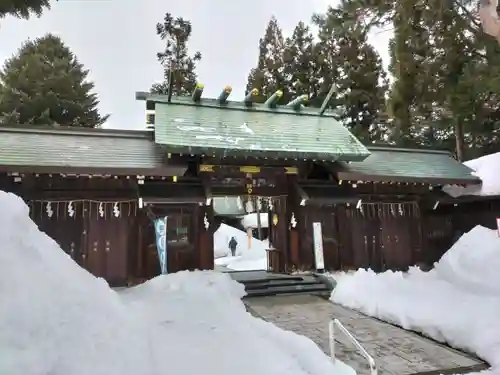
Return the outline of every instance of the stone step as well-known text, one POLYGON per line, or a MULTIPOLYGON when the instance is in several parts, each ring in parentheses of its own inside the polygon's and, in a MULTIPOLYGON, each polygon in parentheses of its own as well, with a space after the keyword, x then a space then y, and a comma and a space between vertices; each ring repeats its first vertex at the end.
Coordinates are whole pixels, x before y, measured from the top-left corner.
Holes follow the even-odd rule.
POLYGON ((304 278, 300 276, 295 276, 283 275, 283 277, 264 277, 245 280, 246 279, 238 280, 238 281, 246 285, 255 284, 266 282, 276 282, 287 281, 300 282, 304 281, 304 278))
POLYGON ((317 293, 326 294, 330 294, 331 292, 327 286, 323 284, 319 283, 313 284, 307 284, 303 285, 299 284, 290 286, 291 285, 281 286, 271 286, 267 288, 257 289, 246 289, 247 293, 247 298, 254 297, 260 297, 277 295, 290 294, 319 294, 317 293))
POLYGON ((296 286, 313 285, 324 287, 326 286, 320 281, 318 280, 307 281, 303 280, 297 281, 299 280, 268 280, 260 282, 244 283, 246 291, 254 290, 270 288, 279 287, 288 287, 292 288, 296 286))

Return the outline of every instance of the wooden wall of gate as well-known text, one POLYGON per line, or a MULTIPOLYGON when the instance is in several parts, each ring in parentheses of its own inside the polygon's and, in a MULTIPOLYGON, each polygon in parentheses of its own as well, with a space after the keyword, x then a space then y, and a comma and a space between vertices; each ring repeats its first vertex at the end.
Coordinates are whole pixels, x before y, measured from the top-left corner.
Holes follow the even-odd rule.
POLYGON ((458 200, 454 203, 436 207, 436 209, 424 211, 422 223, 424 241, 423 262, 428 265, 430 265, 439 260, 444 253, 465 233, 473 229, 476 225, 480 225, 495 230, 497 229, 496 219, 500 217, 500 199, 493 197, 484 201, 484 198, 474 199, 465 202, 458 200))
MULTIPOLYGON (((31 217, 40 229, 56 241, 65 252, 81 266, 94 275, 106 279, 111 286, 124 286, 147 280, 161 273, 156 246, 156 236, 152 220, 144 210, 139 209, 136 200, 128 202, 104 202, 83 200, 73 201, 29 201, 31 217)), ((192 205, 166 205, 156 210, 159 216, 163 215, 168 217, 167 237, 168 273, 182 270, 213 269, 213 206, 192 205)))
POLYGON ((492 197, 491 199, 485 200, 481 200, 463 203, 458 204, 452 208, 452 213, 453 225, 456 230, 462 232, 466 232, 472 229, 474 226, 479 225, 492 229, 497 229, 496 218, 500 218, 500 197, 492 197))
POLYGON ((140 214, 135 201, 125 202, 102 202, 82 200, 76 201, 29 201, 31 217, 40 229, 56 241, 65 252, 69 255, 81 266, 97 277, 103 277, 112 285, 126 285, 130 274, 131 264, 130 255, 134 253, 137 242, 137 227, 140 214))
POLYGON ((410 266, 421 262, 423 258, 423 242, 421 213, 417 202, 395 203, 363 203, 361 210, 354 205, 340 204, 332 206, 305 206, 300 208, 298 228, 299 234, 299 254, 292 267, 301 270, 315 269, 313 245, 313 222, 322 222, 325 266, 327 270, 346 270, 362 268, 370 268, 378 272, 388 270, 405 270, 410 266))

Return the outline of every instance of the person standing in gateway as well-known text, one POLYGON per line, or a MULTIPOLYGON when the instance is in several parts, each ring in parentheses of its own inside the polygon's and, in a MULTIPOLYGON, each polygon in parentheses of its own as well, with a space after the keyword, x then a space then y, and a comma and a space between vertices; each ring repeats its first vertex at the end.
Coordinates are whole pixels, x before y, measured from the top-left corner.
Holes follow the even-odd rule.
POLYGON ((233 257, 236 256, 236 251, 238 243, 234 236, 232 236, 228 244, 230 250, 233 257))

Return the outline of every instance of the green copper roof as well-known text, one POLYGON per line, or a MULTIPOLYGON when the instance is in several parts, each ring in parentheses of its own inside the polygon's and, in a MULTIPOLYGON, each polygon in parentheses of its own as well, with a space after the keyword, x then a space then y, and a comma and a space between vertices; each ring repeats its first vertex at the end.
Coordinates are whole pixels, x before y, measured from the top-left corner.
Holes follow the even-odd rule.
POLYGON ((43 168, 44 173, 62 173, 63 169, 71 173, 71 169, 90 172, 99 170, 104 173, 131 175, 136 174, 166 176, 171 175, 165 164, 165 152, 160 145, 154 144, 152 131, 138 131, 95 129, 67 128, 21 127, 0 127, 0 168, 4 167, 35 170, 34 168, 43 168))
POLYGON ((471 170, 453 158, 449 152, 433 150, 406 149, 387 147, 368 147, 371 153, 370 156, 361 162, 339 163, 341 168, 337 174, 340 179, 351 180, 382 181, 424 182, 434 184, 468 184, 480 183, 479 179, 471 174, 471 170))
POLYGON ((331 116, 318 116, 316 111, 305 109, 297 112, 290 108, 271 109, 261 105, 255 105, 249 108, 242 103, 229 102, 223 105, 218 104, 216 100, 202 100, 200 105, 188 98, 173 98, 171 103, 165 103, 165 96, 148 96, 146 100, 155 102, 155 142, 166 146, 170 152, 175 152, 224 156, 264 157, 289 159, 313 159, 329 161, 362 161, 369 155, 369 151, 343 126, 331 116))

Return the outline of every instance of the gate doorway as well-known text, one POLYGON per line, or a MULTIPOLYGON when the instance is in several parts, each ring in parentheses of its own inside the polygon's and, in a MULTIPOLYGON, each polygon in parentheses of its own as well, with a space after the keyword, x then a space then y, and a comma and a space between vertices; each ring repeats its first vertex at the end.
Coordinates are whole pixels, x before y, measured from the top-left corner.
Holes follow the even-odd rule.
POLYGON ((213 238, 214 244, 214 261, 216 269, 222 271, 247 271, 268 270, 267 253, 271 246, 270 235, 270 207, 272 207, 272 198, 260 196, 232 196, 228 197, 214 197, 214 212, 216 225, 213 238))

